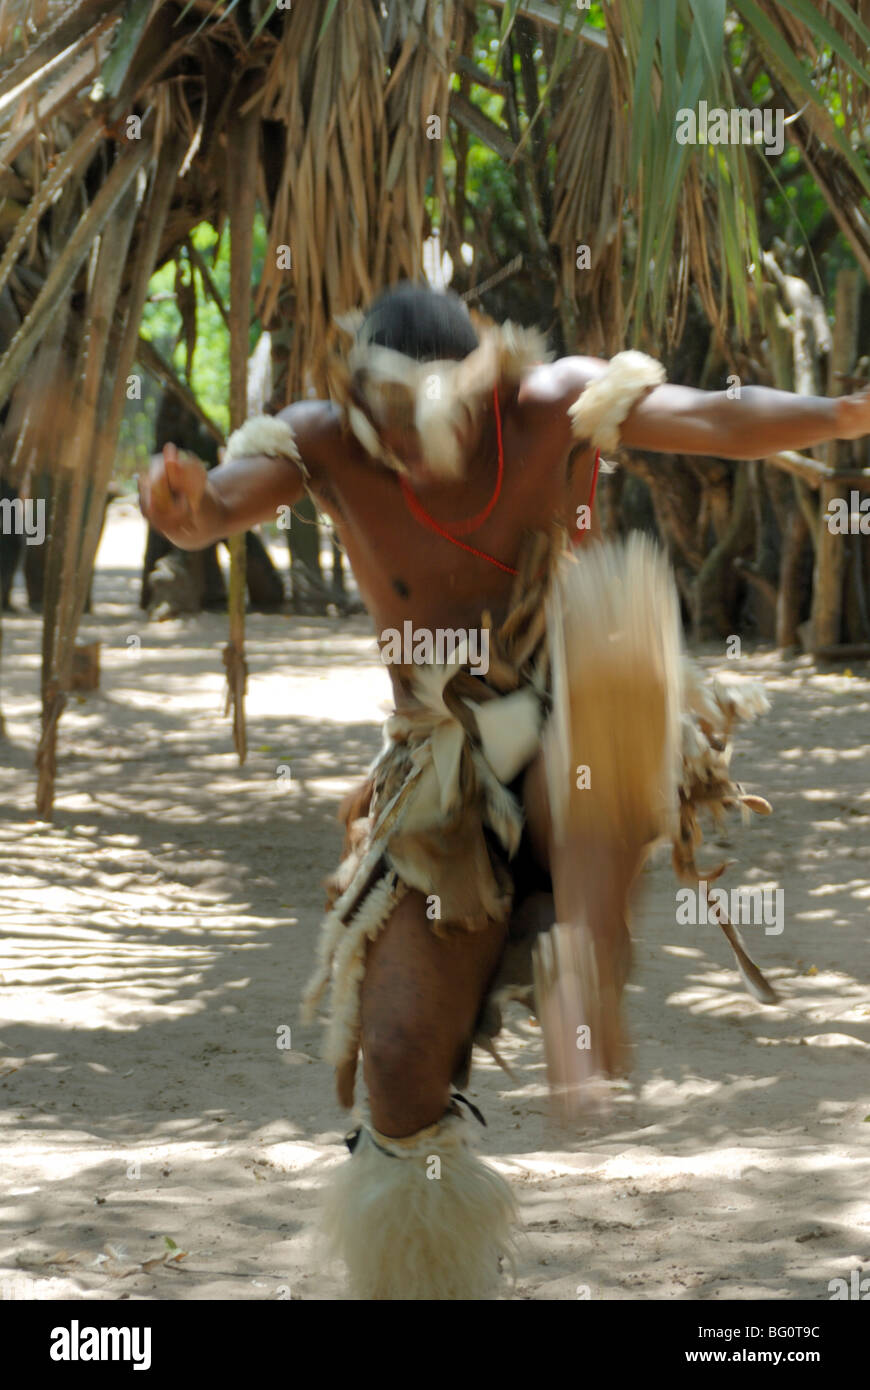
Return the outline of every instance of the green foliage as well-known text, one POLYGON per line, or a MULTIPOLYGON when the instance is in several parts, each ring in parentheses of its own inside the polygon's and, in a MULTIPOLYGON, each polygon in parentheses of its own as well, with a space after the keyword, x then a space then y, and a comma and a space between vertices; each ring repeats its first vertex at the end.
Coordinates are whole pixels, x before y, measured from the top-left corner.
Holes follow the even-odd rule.
MULTIPOLYGON (((182 319, 175 300, 176 276, 180 268, 182 282, 188 284, 193 273, 196 304, 196 346, 189 385, 203 410, 226 435, 229 429, 229 333, 218 308, 203 288, 198 272, 193 271, 185 248, 181 250, 178 260, 167 261, 151 278, 140 334, 149 341, 182 380, 186 380, 186 348, 182 334, 182 319)), ((119 471, 124 478, 145 465, 154 445, 154 429, 162 388, 145 376, 142 401, 128 401, 119 442, 119 471)), ((190 239, 208 267, 222 301, 228 307, 230 288, 230 248, 228 231, 221 236, 210 223, 198 224, 190 239)), ((267 229, 259 211, 255 221, 251 288, 253 293, 262 273, 267 243, 267 229)), ((262 330, 258 321, 252 319, 249 351, 253 351, 262 330)))
MULTIPOLYGON (((814 106, 831 132, 831 143, 862 185, 870 192, 868 152, 848 129, 845 109, 870 79, 866 64, 809 0, 781 0, 782 8, 806 24, 818 40, 814 59, 796 53, 757 0, 613 0, 626 41, 626 57, 635 81, 625 112, 631 128, 628 192, 636 196, 637 215, 627 213, 625 275, 635 279, 630 309, 635 335, 650 325, 658 335, 668 315, 680 222, 680 201, 687 173, 694 168, 700 177, 704 200, 714 211, 720 273, 716 291, 726 317, 744 334, 750 323, 749 284, 759 272, 761 250, 777 239, 795 256, 798 271, 814 280, 821 293, 831 291, 839 267, 856 263, 847 239, 833 227, 831 209, 795 148, 787 142, 783 155, 773 159, 760 147, 679 145, 673 137, 676 112, 705 100, 709 107, 742 105, 747 96, 739 88, 739 73, 750 72, 752 103, 762 107, 771 104, 774 78, 795 107, 814 106), (817 271, 813 265, 810 244, 817 236, 824 253, 817 271)), ((520 250, 531 250, 513 170, 472 136, 469 140, 465 190, 470 213, 462 234, 475 241, 472 222, 485 220, 488 246, 477 248, 483 263, 494 268, 520 250)), ((519 0, 509 0, 499 9, 478 5, 473 61, 492 75, 502 77, 502 57, 519 18, 519 0)), ((473 83, 469 93, 476 106, 504 129, 506 125, 502 96, 473 83)), ((543 41, 548 58, 539 64, 540 91, 549 98, 562 44, 551 31, 543 41)), ((850 0, 832 0, 836 10, 862 43, 870 36, 850 0)), ((605 28, 602 5, 578 11, 584 26, 605 28)), ((576 29, 577 6, 559 0, 565 31, 576 29)), ((456 163, 451 154, 444 166, 449 188, 455 183, 456 163)), ((536 113, 525 109, 519 117, 525 132, 536 113)), ((596 118, 577 103, 577 120, 596 118)))

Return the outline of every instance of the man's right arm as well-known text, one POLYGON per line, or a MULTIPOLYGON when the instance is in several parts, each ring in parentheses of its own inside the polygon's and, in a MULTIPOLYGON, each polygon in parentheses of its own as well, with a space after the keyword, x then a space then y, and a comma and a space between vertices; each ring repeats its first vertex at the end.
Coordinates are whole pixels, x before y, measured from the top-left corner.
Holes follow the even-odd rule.
MULTIPOLYGON (((196 550, 262 522, 274 519, 280 507, 295 504, 303 494, 305 482, 301 469, 288 457, 257 456, 236 458, 208 472, 197 458, 181 457, 171 443, 155 458, 146 476, 139 478, 140 510, 153 526, 181 549, 196 550)), ((335 435, 334 407, 323 401, 303 401, 285 408, 277 417, 292 428, 301 457, 312 480, 322 468, 328 439, 335 435)))

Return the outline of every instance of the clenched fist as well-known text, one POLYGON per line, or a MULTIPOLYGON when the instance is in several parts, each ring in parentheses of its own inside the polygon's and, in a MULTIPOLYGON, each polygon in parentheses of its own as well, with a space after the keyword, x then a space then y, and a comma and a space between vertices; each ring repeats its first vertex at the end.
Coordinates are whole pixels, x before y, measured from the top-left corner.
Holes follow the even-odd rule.
POLYGON ((180 455, 174 443, 166 443, 161 455, 154 455, 148 473, 137 478, 141 513, 152 525, 171 540, 191 539, 196 536, 198 515, 207 483, 207 472, 203 462, 191 455, 180 455))

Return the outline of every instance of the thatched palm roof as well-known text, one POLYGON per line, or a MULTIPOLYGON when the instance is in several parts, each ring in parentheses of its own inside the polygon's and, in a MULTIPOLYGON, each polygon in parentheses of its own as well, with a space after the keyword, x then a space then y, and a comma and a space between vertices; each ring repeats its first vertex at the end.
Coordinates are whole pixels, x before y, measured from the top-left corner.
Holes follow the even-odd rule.
MULTIPOLYGON (((870 42, 870 0, 733 0, 687 0, 675 7, 624 0, 603 7, 603 26, 566 0, 501 0, 478 8, 458 0, 120 0, 0 0, 0 412, 3 474, 21 482, 38 463, 55 469, 46 612, 41 806, 50 806, 55 736, 130 376, 140 353, 139 326, 151 273, 174 254, 200 220, 229 221, 231 232, 231 419, 237 425, 245 411, 253 210, 259 201, 269 230, 269 248, 254 307, 284 353, 286 398, 300 394, 308 375, 323 390, 321 363, 335 315, 362 302, 385 282, 419 273, 430 208, 440 206, 442 242, 458 262, 469 213, 481 220, 466 187, 469 141, 481 141, 511 165, 529 248, 529 275, 549 285, 562 345, 574 351, 582 315, 586 350, 612 350, 650 327, 678 340, 691 282, 720 335, 732 314, 746 327, 750 259, 760 275, 750 154, 746 148, 692 149, 673 140, 674 111, 704 98, 728 106, 747 101, 760 74, 768 74, 775 97, 800 115, 789 129, 861 264, 870 271, 870 232, 859 205, 870 189, 863 139, 870 113, 870 83, 864 63, 870 42), (495 11, 501 42, 495 71, 475 64, 474 33, 495 11), (488 88, 505 98, 500 124, 472 96, 488 88), (623 282, 624 236, 632 238, 635 279, 623 282), (451 131, 457 170, 445 188, 445 143, 451 131), (591 247, 591 267, 577 269, 577 243, 591 247), (735 71, 729 44, 742 54, 735 71), (828 113, 835 93, 841 115, 828 113)), ((231 674, 240 751, 243 672, 239 563, 234 570, 231 674)))

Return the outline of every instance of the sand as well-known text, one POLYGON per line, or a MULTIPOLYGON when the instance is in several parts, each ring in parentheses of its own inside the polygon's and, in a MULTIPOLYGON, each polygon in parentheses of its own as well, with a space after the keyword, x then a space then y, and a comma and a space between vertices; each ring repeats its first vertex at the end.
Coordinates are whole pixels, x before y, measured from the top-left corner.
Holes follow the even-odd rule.
MULTIPOLYGON (((16 591, 19 613, 5 617, 1 697, 9 740, 0 746, 0 902, 1 1297, 38 1299, 337 1299, 344 1293, 340 1268, 326 1258, 317 1236, 317 1192, 343 1152, 346 1116, 336 1105, 319 1027, 299 1023, 300 996, 314 957, 323 881, 339 851, 336 804, 376 751, 388 689, 365 618, 249 617, 248 762, 239 768, 222 708, 224 619, 210 614, 150 625, 135 605, 145 526, 129 502, 113 505, 95 580, 95 609, 80 638, 102 642, 101 691, 72 701, 62 720, 55 822, 35 821, 33 756, 38 724, 39 624, 16 591)), ((513 1299, 829 1299, 828 1281, 870 1264, 870 790, 870 676, 754 651, 728 661, 723 647, 699 653, 708 669, 765 679, 774 710, 740 736, 733 766, 747 789, 769 796, 775 815, 731 828, 709 848, 736 860, 726 883, 784 890, 784 931, 745 928, 750 950, 781 993, 782 1004, 764 1008, 745 995, 718 927, 676 924, 674 878, 664 853, 647 868, 635 918, 636 962, 625 1006, 635 1057, 630 1080, 615 1086, 611 1114, 562 1130, 548 1115, 539 1032, 517 1006, 501 1042, 517 1083, 479 1053, 469 1094, 488 1119, 481 1150, 517 1186, 525 1222, 513 1299)))

